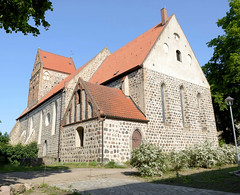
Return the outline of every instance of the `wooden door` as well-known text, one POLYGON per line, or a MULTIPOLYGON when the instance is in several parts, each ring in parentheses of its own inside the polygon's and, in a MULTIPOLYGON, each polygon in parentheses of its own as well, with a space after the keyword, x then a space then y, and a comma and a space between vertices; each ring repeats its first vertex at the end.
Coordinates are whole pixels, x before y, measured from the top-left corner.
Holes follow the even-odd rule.
POLYGON ((138 147, 141 143, 142 139, 142 136, 139 130, 135 130, 133 133, 132 138, 132 149, 134 149, 138 147))

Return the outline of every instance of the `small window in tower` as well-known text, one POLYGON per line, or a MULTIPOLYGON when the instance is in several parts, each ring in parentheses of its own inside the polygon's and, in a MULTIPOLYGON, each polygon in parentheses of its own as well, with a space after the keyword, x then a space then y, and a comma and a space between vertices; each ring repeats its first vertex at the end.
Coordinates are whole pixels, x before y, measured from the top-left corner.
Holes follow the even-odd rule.
POLYGON ((176 50, 176 54, 177 60, 178 61, 182 62, 182 58, 181 53, 179 50, 176 50))
POLYGON ((47 71, 45 71, 43 75, 43 80, 49 80, 49 72, 47 71))

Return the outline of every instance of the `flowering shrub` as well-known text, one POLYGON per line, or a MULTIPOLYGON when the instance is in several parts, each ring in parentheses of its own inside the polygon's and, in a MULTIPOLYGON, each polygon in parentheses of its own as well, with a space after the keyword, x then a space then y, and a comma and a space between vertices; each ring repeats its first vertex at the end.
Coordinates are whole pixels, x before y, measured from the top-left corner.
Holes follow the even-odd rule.
POLYGON ((214 166, 218 166, 237 163, 235 148, 233 145, 228 145, 224 144, 220 147, 213 147, 213 145, 208 141, 203 142, 205 143, 195 145, 194 147, 189 148, 184 152, 188 155, 189 159, 189 167, 195 167, 210 168, 214 166))
POLYGON ((216 147, 213 147, 211 143, 208 141, 203 142, 205 143, 198 144, 193 147, 186 149, 186 155, 190 156, 189 157, 189 163, 188 161, 189 167, 196 167, 209 168, 217 165, 218 161, 217 162, 217 157, 218 155, 216 147))
MULTIPOLYGON (((233 164, 237 163, 236 153, 236 149, 235 146, 226 144, 223 144, 225 145, 221 145, 223 146, 219 148, 218 149, 220 155, 219 156, 219 163, 220 165, 229 164, 233 164)), ((239 152, 240 151, 240 147, 238 147, 239 152)))
POLYGON ((150 144, 144 143, 145 144, 141 144, 138 148, 133 150, 132 153, 132 157, 130 161, 130 164, 134 167, 136 167, 141 175, 146 176, 153 176, 157 175, 161 176, 163 173, 163 172, 167 170, 167 161, 166 156, 162 151, 161 149, 155 146, 150 144))
POLYGON ((236 146, 223 144, 221 147, 215 147, 208 141, 203 142, 205 143, 198 144, 194 146, 178 152, 174 151, 168 154, 164 154, 160 148, 156 146, 149 144, 145 143, 141 144, 138 148, 132 151, 132 157, 130 163, 132 166, 137 168, 141 175, 148 176, 157 176, 155 175, 161 176, 165 170, 173 170, 177 172, 177 176, 179 171, 183 168, 191 167, 192 168, 196 167, 209 168, 216 166, 218 166, 237 163, 235 147, 236 146))
POLYGON ((185 151, 181 151, 175 152, 177 151, 173 151, 168 155, 169 163, 169 168, 175 171, 176 171, 176 172, 178 176, 178 172, 183 168, 187 168, 189 165, 188 163, 190 159, 189 158, 189 157, 185 151))

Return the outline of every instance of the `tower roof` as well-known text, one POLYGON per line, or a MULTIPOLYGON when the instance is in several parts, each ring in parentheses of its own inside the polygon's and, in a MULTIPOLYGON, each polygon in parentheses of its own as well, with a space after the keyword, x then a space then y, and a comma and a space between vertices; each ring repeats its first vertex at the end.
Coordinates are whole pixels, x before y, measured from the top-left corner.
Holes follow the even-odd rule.
POLYGON ((41 50, 39 50, 40 52, 40 57, 43 64, 43 68, 56 71, 65 73, 70 74, 76 70, 76 68, 72 59, 73 58, 70 58, 62 56, 45 51, 41 50))

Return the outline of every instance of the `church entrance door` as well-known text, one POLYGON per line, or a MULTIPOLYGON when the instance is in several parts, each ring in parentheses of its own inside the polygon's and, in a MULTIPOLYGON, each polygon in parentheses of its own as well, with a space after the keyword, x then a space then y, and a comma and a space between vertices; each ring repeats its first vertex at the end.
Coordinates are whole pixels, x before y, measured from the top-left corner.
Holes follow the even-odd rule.
POLYGON ((133 133, 132 138, 132 149, 134 149, 138 147, 141 143, 142 139, 142 136, 139 130, 135 130, 133 133))

